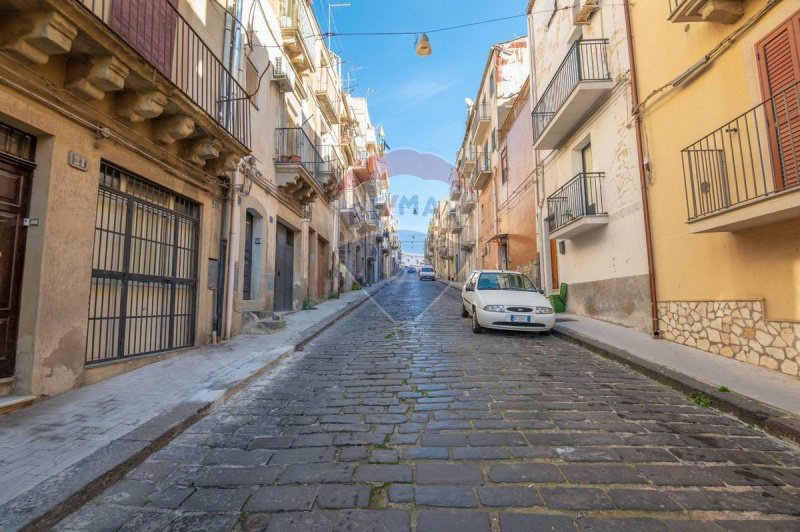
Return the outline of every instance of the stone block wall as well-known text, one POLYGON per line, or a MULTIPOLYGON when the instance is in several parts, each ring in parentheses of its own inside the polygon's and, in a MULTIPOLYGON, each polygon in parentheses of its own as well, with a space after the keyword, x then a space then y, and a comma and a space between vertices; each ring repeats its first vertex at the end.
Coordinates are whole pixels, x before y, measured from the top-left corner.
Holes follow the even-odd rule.
POLYGON ((800 322, 769 320, 764 316, 764 301, 673 301, 659 303, 660 330, 664 339, 727 357, 772 369, 794 376, 800 375, 800 322))

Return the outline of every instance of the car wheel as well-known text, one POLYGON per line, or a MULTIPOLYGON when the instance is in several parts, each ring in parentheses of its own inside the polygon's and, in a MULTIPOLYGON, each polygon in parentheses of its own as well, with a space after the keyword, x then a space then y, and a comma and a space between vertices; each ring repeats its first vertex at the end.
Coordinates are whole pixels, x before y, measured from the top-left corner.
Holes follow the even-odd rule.
POLYGON ((477 334, 483 333, 483 329, 478 322, 476 310, 473 308, 471 324, 472 331, 477 334))
POLYGON ((462 318, 466 318, 469 317, 469 313, 462 303, 462 307, 461 316, 462 318))

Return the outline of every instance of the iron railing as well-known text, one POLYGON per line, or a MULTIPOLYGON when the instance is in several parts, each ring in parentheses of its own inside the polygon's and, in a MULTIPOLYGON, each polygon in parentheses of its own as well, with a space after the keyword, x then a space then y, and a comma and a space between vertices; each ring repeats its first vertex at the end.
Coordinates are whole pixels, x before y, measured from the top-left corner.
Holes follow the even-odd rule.
POLYGON ((485 121, 490 120, 490 107, 489 102, 482 101, 484 102, 479 102, 476 106, 476 117, 478 121, 485 121))
POLYGON ((344 167, 338 146, 332 145, 318 145, 320 156, 322 160, 320 171, 327 176, 333 176, 337 182, 341 182, 341 177, 343 173, 344 167))
POLYGON ((119 0, 72 0, 77 2, 126 42, 242 145, 249 149, 250 143, 250 102, 248 94, 230 71, 178 11, 177 0, 153 0, 151 9, 136 9, 138 4, 119 0))
POLYGON ((276 128, 276 141, 275 164, 301 164, 308 173, 318 184, 323 185, 325 181, 324 162, 314 143, 302 128, 276 128))
POLYGON ((308 53, 309 63, 313 65, 316 57, 318 56, 318 40, 317 35, 310 17, 307 11, 310 7, 305 7, 300 3, 305 4, 305 0, 284 0, 282 7, 281 27, 287 29, 296 29, 302 38, 303 44, 308 53))
POLYGON ((533 132, 534 142, 538 140, 558 112, 581 82, 592 81, 603 81, 611 79, 607 58, 607 39, 578 40, 572 45, 551 81, 540 97, 532 113, 533 132))
POLYGON ((466 164, 470 163, 474 164, 476 157, 477 152, 475 146, 464 146, 460 153, 459 162, 459 166, 462 167, 466 164))
POLYGON ((686 2, 688 0, 668 0, 669 10, 669 17, 673 17, 672 16, 680 6, 686 2))
POLYGON ((687 212, 689 221, 764 199, 780 193, 796 189, 800 183, 800 84, 796 83, 783 90, 684 149, 682 153, 687 212))
POLYGON ((607 214, 604 209, 602 194, 602 185, 603 173, 579 173, 547 198, 549 231, 553 232, 583 217, 607 214))
POLYGON ((462 185, 458 177, 450 185, 450 190, 451 198, 455 197, 455 199, 459 199, 462 192, 462 185))

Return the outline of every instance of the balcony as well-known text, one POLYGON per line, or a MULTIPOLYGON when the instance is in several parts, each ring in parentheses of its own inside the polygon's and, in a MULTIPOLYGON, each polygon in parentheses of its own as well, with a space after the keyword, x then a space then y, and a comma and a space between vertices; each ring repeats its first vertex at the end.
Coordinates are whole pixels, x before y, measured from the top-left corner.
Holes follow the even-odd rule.
POLYGON ((488 102, 482 102, 475 104, 474 114, 474 124, 475 132, 474 137, 479 141, 485 139, 491 127, 491 121, 490 106, 488 102))
POLYGON ((461 249, 465 251, 470 251, 474 249, 477 243, 475 235, 475 230, 471 227, 466 227, 462 233, 461 238, 461 249))
POLYGON ((613 87, 607 59, 607 39, 575 41, 536 105, 532 113, 534 150, 548 150, 557 149, 574 130, 583 123, 588 113, 596 106, 599 101, 609 95, 613 87))
POLYGON ((477 203, 476 194, 473 190, 464 190, 461 195, 460 204, 461 212, 466 215, 470 214, 474 209, 477 203))
POLYGON ((453 258, 453 256, 448 248, 449 247, 444 246, 439 248, 439 253, 438 253, 440 258, 446 260, 453 258))
POLYGON ((483 189, 492 177, 492 172, 491 155, 486 152, 482 152, 478 158, 477 164, 473 170, 472 185, 473 189, 478 190, 483 190, 483 189))
POLYGON ((669 20, 675 23, 698 22, 712 22, 724 24, 732 24, 742 17, 744 13, 744 0, 668 0, 670 12, 669 20))
POLYGON ((281 27, 284 49, 298 73, 303 74, 316 69, 316 58, 318 54, 318 44, 316 32, 308 11, 310 7, 306 5, 305 0, 283 0, 281 8, 281 27))
POLYGON ((319 105, 324 115, 331 124, 339 124, 341 119, 341 112, 342 100, 339 85, 333 74, 333 69, 329 67, 324 67, 319 69, 318 85, 316 90, 316 94, 319 105))
POLYGON ((313 143, 302 128, 277 128, 276 133, 276 148, 274 161, 276 176, 276 183, 281 191, 292 197, 302 205, 307 205, 314 201, 317 195, 325 194, 325 178, 322 171, 323 160, 313 143))
POLYGON ((568 240, 600 226, 608 224, 608 215, 603 208, 602 187, 603 173, 580 173, 548 197, 548 220, 551 239, 568 240))
POLYGON ((800 84, 794 84, 775 95, 682 150, 689 229, 691 233, 718 232, 732 232, 800 217, 800 113, 800 84))
POLYGON ((390 205, 390 199, 388 193, 382 193, 377 195, 373 199, 373 204, 376 210, 380 216, 389 216, 391 208, 390 205))
POLYGON ((459 168, 464 175, 468 175, 473 170, 476 160, 477 156, 477 152, 474 146, 469 145, 463 147, 460 153, 459 164, 459 168))
POLYGON ((372 232, 377 231, 380 223, 379 217, 377 212, 373 210, 365 212, 363 225, 363 229, 367 232, 372 232))
POLYGON ((344 226, 348 229, 357 225, 356 212, 357 197, 355 189, 349 188, 342 191, 342 193, 339 197, 339 210, 340 218, 344 226))
POLYGON ((288 60, 282 56, 278 56, 273 59, 273 67, 272 80, 278 85, 280 92, 294 92, 297 76, 288 60))
POLYGON ((344 168, 344 164, 338 146, 330 145, 320 145, 318 148, 322 161, 319 167, 319 180, 323 187, 327 198, 330 199, 335 198, 339 192, 344 168))
POLYGON ((450 185, 450 195, 449 197, 451 201, 459 201, 462 193, 462 185, 457 177, 450 185))

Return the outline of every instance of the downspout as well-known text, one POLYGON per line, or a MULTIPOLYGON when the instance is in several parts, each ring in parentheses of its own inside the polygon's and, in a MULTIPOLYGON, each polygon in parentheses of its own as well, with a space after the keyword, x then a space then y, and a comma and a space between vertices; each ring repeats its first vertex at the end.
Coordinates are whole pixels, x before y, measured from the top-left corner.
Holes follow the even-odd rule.
POLYGON ((652 239, 652 232, 649 207, 647 175, 644 160, 644 156, 641 111, 639 107, 639 97, 633 41, 629 0, 624 0, 623 4, 625 13, 626 33, 630 65, 632 104, 634 112, 636 141, 639 167, 646 245, 651 305, 651 313, 653 337, 660 338, 659 321, 657 301, 657 290, 652 239))

